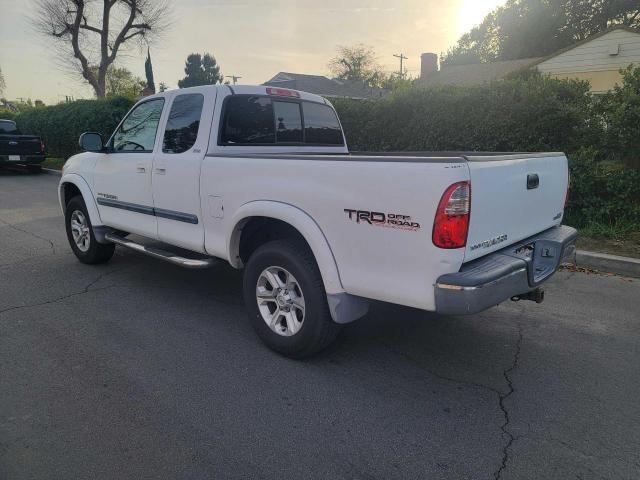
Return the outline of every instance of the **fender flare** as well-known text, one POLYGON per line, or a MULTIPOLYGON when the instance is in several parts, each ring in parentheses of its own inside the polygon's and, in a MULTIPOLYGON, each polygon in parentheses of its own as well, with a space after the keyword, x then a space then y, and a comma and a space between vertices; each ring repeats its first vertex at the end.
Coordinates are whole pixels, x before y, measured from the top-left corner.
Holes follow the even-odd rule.
POLYGON ((297 207, 283 202, 268 200, 258 200, 249 202, 241 206, 234 214, 230 223, 232 227, 227 236, 227 247, 229 262, 236 268, 242 267, 242 262, 239 257, 239 247, 242 229, 245 223, 252 217, 265 217, 280 220, 290 225, 300 233, 309 245, 318 265, 326 291, 328 295, 344 293, 336 261, 324 233, 310 215, 297 207))
POLYGON ((58 195, 60 205, 63 215, 65 214, 64 193, 64 185, 68 183, 75 185, 80 191, 85 203, 90 219, 92 226, 101 226, 104 224, 101 220, 95 199, 89 186, 85 179, 80 175, 72 173, 69 173, 62 176, 59 184, 58 195))

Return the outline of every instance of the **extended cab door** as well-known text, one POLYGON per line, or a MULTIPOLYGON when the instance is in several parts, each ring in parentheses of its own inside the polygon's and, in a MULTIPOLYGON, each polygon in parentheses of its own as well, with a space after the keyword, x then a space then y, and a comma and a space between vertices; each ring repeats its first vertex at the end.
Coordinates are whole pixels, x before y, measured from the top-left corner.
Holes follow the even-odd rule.
POLYGON ((162 133, 162 146, 154 158, 152 178, 154 204, 158 227, 158 236, 160 240, 195 251, 204 252, 204 231, 200 198, 200 173, 202 161, 207 150, 216 94, 216 89, 209 88, 189 89, 188 93, 175 92, 171 98, 165 127, 162 133))
POLYGON ((153 238, 157 238, 157 223, 154 214, 151 181, 151 173, 157 130, 164 104, 164 98, 153 98, 137 104, 122 122, 112 137, 108 145, 108 153, 102 154, 97 160, 94 171, 94 187, 100 215, 104 224, 115 228, 153 238))

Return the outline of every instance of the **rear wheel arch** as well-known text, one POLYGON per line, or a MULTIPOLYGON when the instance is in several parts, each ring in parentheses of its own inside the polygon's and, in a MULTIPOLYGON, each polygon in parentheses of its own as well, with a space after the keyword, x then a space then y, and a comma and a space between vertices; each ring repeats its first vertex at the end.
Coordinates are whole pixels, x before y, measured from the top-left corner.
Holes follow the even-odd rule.
POLYGON ((246 203, 234 216, 232 229, 229 234, 227 243, 230 263, 237 268, 243 267, 250 255, 258 247, 270 241, 277 239, 293 239, 303 243, 312 252, 321 274, 325 288, 328 294, 344 292, 341 282, 337 266, 328 242, 320 228, 308 214, 300 209, 291 205, 278 202, 264 201, 246 203))

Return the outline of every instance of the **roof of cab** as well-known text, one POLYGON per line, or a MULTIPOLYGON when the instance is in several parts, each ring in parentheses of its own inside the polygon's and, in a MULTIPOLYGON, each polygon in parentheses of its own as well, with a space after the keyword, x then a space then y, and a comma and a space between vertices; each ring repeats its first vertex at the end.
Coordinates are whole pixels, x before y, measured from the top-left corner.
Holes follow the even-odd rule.
MULTIPOLYGON (((216 85, 211 85, 185 88, 180 90, 185 93, 188 93, 189 91, 203 88, 210 88, 219 90, 221 93, 229 95, 237 94, 254 95, 267 95, 275 97, 280 96, 276 94, 270 94, 266 91, 269 89, 276 89, 276 87, 266 86, 242 85, 234 85, 218 84, 216 85)), ((321 103, 329 104, 331 103, 322 96, 302 91, 290 89, 279 89, 291 92, 297 92, 300 99, 321 103)), ((281 98, 290 98, 292 97, 282 95, 281 98)), ((158 96, 162 96, 162 93, 155 95, 158 96)))

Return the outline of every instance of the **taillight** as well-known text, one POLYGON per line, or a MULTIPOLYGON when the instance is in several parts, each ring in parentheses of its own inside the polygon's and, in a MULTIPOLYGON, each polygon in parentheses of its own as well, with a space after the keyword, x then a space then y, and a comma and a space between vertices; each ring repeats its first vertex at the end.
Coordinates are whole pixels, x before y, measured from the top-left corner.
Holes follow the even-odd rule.
POLYGON ((40 141, 40 153, 44 154, 45 152, 45 143, 42 141, 40 141))
POLYGON ((440 248, 450 249, 463 247, 466 245, 470 216, 471 188, 470 182, 465 181, 456 183, 448 187, 444 193, 440 201, 436 212, 433 229, 432 238, 434 245, 440 248))

